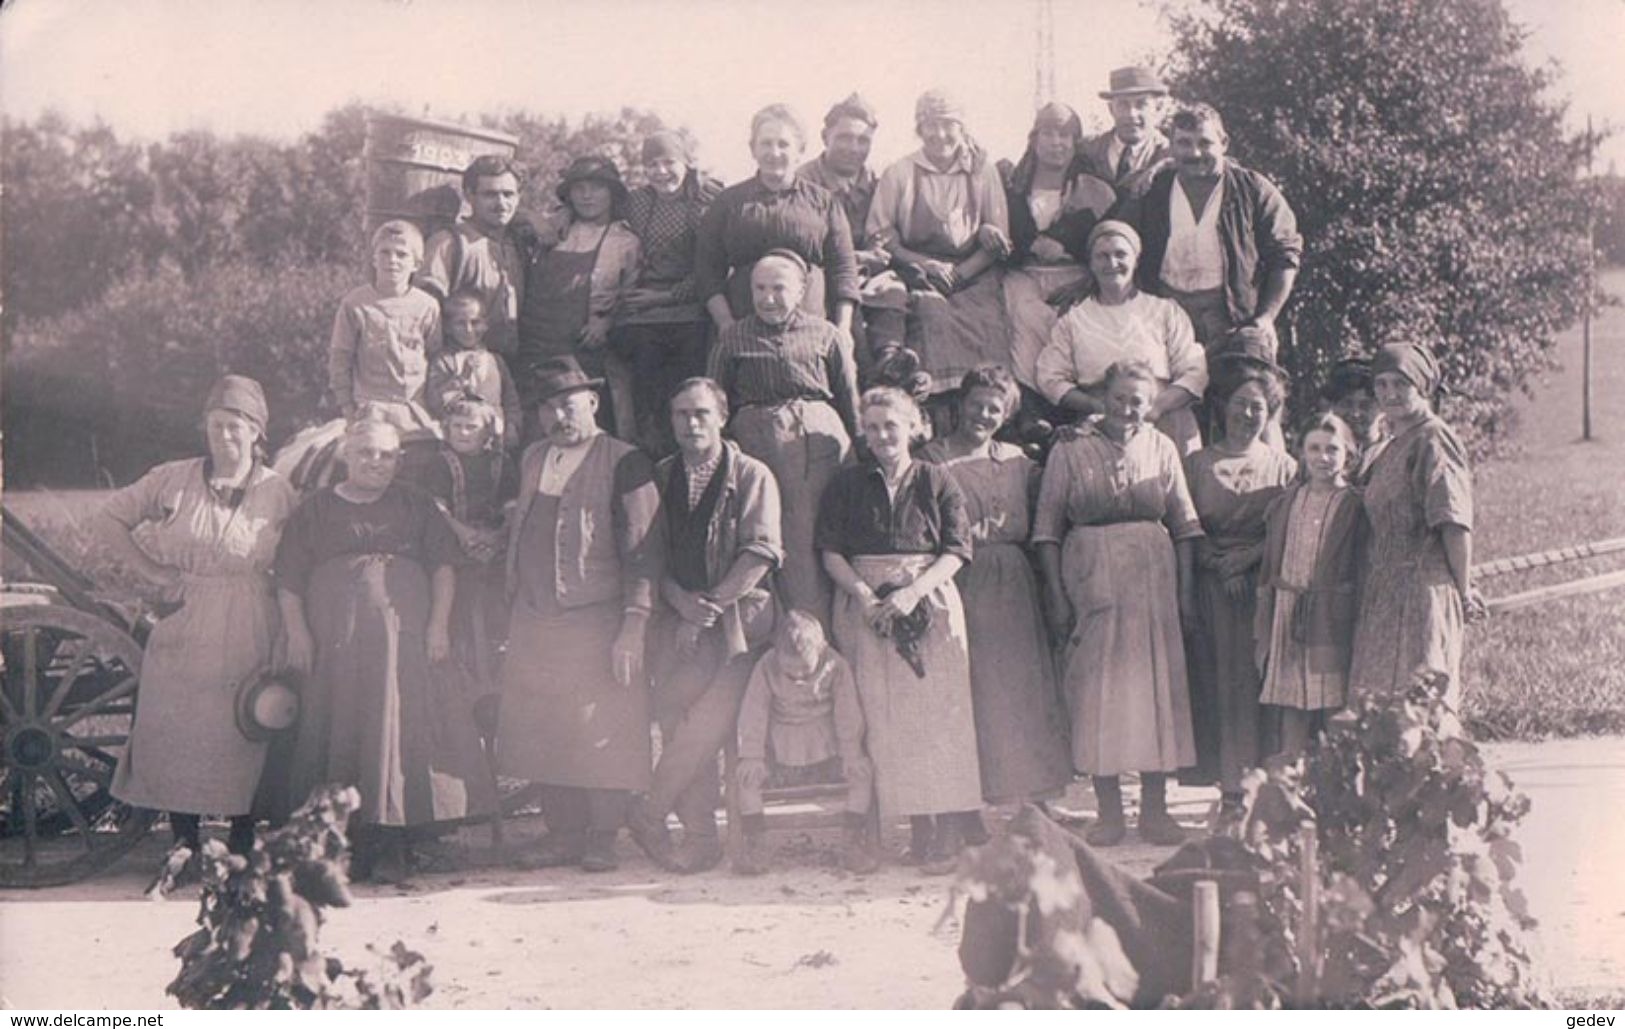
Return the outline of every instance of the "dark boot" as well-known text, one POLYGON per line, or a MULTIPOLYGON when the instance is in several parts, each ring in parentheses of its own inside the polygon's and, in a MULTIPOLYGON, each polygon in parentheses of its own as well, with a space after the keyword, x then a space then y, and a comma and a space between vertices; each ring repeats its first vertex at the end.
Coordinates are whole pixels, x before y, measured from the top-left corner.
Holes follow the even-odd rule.
POLYGON ((959 814, 957 818, 960 823, 962 835, 966 845, 971 846, 980 846, 989 842, 991 838, 990 834, 985 825, 980 811, 969 811, 959 814))
POLYGON ((685 831, 684 837, 678 848, 676 857, 681 871, 685 874, 694 874, 715 868, 722 860, 724 853, 719 834, 713 830, 711 833, 703 832, 685 831))
POLYGON ((231 818, 228 840, 228 850, 234 855, 247 856, 252 852, 255 840, 255 819, 249 815, 242 815, 231 818))
POLYGON ((765 816, 761 813, 741 816, 743 835, 741 849, 733 856, 732 867, 734 873, 743 876, 761 876, 769 870, 770 863, 765 841, 765 816))
POLYGON ((1123 809, 1120 778, 1116 776, 1093 776, 1093 782, 1099 813, 1098 821, 1085 832, 1085 839, 1091 846, 1108 847, 1120 844, 1127 835, 1123 809))
POLYGON ((933 817, 927 816, 910 816, 911 842, 900 858, 900 863, 906 866, 919 866, 931 859, 936 830, 933 817))
POLYGON ((846 817, 841 865, 847 872, 857 875, 868 875, 878 870, 880 863, 871 839, 868 814, 849 813, 846 817))
POLYGON ((611 829, 589 829, 586 834, 584 848, 578 866, 584 871, 594 873, 610 872, 618 869, 619 865, 615 847, 618 831, 611 829))
POLYGON ((169 820, 175 846, 185 846, 195 853, 201 851, 201 815, 176 812, 169 812, 169 820))
POLYGON ((1141 838, 1147 842, 1160 846, 1176 846, 1184 842, 1186 837, 1184 829, 1168 814, 1166 806, 1166 776, 1162 773, 1141 773, 1141 813, 1138 822, 1138 831, 1141 838))
POLYGON ((682 868, 677 859, 671 835, 664 818, 657 818, 644 801, 634 806, 628 820, 629 830, 633 839, 655 865, 667 871, 680 872, 682 868))
POLYGON ((921 875, 933 876, 951 874, 957 867, 960 854, 966 844, 959 812, 937 817, 937 830, 929 860, 920 865, 921 875))

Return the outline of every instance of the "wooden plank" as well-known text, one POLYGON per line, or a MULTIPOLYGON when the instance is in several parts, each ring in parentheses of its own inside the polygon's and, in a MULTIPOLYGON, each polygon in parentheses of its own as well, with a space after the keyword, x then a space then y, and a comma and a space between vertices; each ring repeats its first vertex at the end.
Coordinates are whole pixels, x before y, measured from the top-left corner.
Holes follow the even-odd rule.
POLYGON ((1298 978, 1296 986, 1296 1001, 1300 1008, 1312 1007, 1318 995, 1319 955, 1319 925, 1320 881, 1318 871, 1318 836, 1314 822, 1304 822, 1299 829, 1300 863, 1300 893, 1302 908, 1302 920, 1297 938, 1298 948, 1298 978))
POLYGON ((1201 881, 1193 884, 1193 923, 1192 988, 1217 979, 1221 927, 1219 885, 1211 881, 1201 881))
POLYGON ((1497 612, 1511 610, 1565 597, 1588 594, 1625 585, 1625 569, 1583 579, 1545 586, 1502 597, 1486 599, 1486 604, 1490 611, 1497 612))
POLYGON ((1526 555, 1521 555, 1494 560, 1475 566, 1472 571, 1475 578, 1486 578, 1625 551, 1625 538, 1615 538, 1568 546, 1526 555))

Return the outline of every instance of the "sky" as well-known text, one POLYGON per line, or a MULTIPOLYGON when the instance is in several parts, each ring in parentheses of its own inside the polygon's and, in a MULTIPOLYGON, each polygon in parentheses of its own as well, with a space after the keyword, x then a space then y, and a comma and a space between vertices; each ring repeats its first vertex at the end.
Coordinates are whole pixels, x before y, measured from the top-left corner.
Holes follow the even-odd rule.
MULTIPOLYGON (((445 119, 515 108, 574 117, 628 105, 652 108, 700 140, 700 163, 731 181, 752 171, 747 141, 750 113, 769 102, 789 102, 814 130, 829 104, 856 88, 871 98, 881 117, 873 158, 881 165, 913 149, 912 104, 922 89, 937 85, 958 93, 968 108, 967 126, 996 156, 1019 156, 1035 103, 1036 0, 588 0, 24 0, 12 0, 0 15, 0 110, 24 118, 52 108, 77 121, 100 119, 126 137, 153 139, 188 128, 289 138, 317 127, 326 111, 352 100, 395 103, 411 113, 445 119)), ((1599 152, 1598 171, 1625 162, 1625 0, 1507 0, 1515 17, 1529 27, 1531 60, 1557 60, 1563 71, 1555 94, 1568 99, 1576 128, 1588 112, 1623 131, 1599 152)), ((1111 68, 1147 59, 1165 46, 1167 35, 1151 0, 1054 0, 1055 97, 1075 106, 1089 128, 1106 127, 1105 104, 1096 97, 1111 68)))

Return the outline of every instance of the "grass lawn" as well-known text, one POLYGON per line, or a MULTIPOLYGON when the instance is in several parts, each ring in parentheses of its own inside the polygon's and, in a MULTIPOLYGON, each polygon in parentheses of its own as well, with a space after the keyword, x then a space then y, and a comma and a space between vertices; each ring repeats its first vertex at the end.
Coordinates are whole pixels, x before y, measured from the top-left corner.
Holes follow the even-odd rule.
MULTIPOLYGON (((1581 334, 1578 327, 1563 336, 1558 353, 1563 366, 1522 407, 1523 420, 1512 453, 1475 468, 1475 562, 1625 535, 1625 392, 1625 307, 1604 310, 1594 323, 1593 441, 1581 442, 1581 334)), ((1625 587, 1594 594, 1548 602, 1497 615, 1469 632, 1464 672, 1468 720, 1480 738, 1530 738, 1625 732, 1625 587)), ((1488 597, 1502 596, 1538 585, 1625 567, 1625 553, 1548 569, 1482 580, 1479 587, 1488 597)), ((1625 297, 1625 269, 1613 269, 1603 274, 1605 289, 1625 297)))
MULTIPOLYGON (((1580 442, 1581 345, 1578 327, 1562 338, 1558 355, 1563 365, 1522 405, 1522 427, 1507 455, 1477 467, 1475 555, 1477 562, 1625 535, 1625 404, 1625 307, 1604 310, 1593 329, 1595 362, 1593 442, 1580 442)), ((1502 614, 1470 630, 1465 670, 1468 720, 1481 739, 1530 738, 1625 732, 1625 587, 1607 592, 1549 602, 1502 614)), ((114 567, 85 530, 85 520, 103 491, 46 491, 6 496, 6 502, 114 593, 141 593, 136 580, 114 567)), ((1603 558, 1481 581, 1480 587, 1490 598, 1595 572, 1625 568, 1625 553, 1603 558)), ((1625 268, 1603 275, 1608 291, 1625 297, 1625 268)))

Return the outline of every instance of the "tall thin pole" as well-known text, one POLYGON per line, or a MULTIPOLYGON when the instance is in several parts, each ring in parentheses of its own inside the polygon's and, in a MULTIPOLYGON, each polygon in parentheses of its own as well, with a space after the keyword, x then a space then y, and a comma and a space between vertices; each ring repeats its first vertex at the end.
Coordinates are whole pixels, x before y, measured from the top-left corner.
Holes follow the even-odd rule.
POLYGON ((1586 173, 1592 196, 1587 219, 1587 236, 1586 291, 1582 331, 1583 354, 1582 369, 1583 386, 1582 403, 1582 437, 1584 441, 1592 441, 1593 346, 1592 341, 1592 310, 1595 293, 1595 244, 1594 235, 1596 215, 1595 206, 1596 201, 1593 165, 1594 139, 1591 115, 1587 117, 1587 148, 1586 173))

